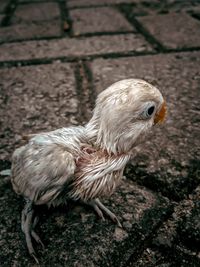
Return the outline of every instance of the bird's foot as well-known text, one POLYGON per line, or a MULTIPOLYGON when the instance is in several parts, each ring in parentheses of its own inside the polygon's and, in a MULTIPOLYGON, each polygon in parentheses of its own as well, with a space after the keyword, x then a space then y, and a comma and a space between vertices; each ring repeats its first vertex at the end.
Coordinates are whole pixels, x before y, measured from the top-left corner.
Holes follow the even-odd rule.
POLYGON ((37 257, 36 256, 35 252, 30 253, 30 252, 28 253, 34 258, 35 262, 39 265, 39 261, 37 257))
POLYGON ((34 213, 32 205, 33 204, 29 201, 28 200, 23 211, 22 212, 22 217, 21 226, 23 233, 24 231, 27 246, 29 254, 33 257, 36 263, 39 264, 39 260, 37 259, 35 251, 32 244, 32 238, 44 248, 44 245, 39 237, 34 230, 35 227, 38 221, 38 219, 36 216, 33 220, 33 213, 34 213))
POLYGON ((94 199, 96 200, 93 200, 88 203, 86 203, 93 207, 96 212, 100 218, 104 221, 105 221, 104 215, 106 215, 108 217, 115 223, 120 227, 122 228, 122 226, 119 220, 116 215, 112 212, 106 207, 101 203, 99 199, 94 199))
POLYGON ((32 238, 39 244, 41 245, 42 249, 45 249, 45 247, 43 243, 37 233, 33 230, 32 229, 31 234, 32 238))
POLYGON ((37 224, 39 219, 37 218, 39 217, 34 217, 34 220, 32 226, 31 235, 37 243, 41 245, 43 250, 44 248, 45 250, 45 247, 43 243, 38 235, 34 230, 37 224))

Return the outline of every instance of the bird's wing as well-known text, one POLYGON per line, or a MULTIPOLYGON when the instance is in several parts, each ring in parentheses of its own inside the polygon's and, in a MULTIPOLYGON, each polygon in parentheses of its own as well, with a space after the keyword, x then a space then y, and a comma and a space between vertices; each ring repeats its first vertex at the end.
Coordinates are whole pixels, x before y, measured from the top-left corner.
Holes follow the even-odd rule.
POLYGON ((28 142, 30 143, 16 150, 13 155, 12 174, 12 182, 14 190, 19 194, 20 194, 31 200, 36 204, 49 204, 49 202, 53 202, 63 191, 67 186, 67 185, 73 178, 76 167, 75 161, 73 155, 68 151, 66 147, 56 144, 43 144, 43 145, 32 142, 28 142))
POLYGON ((41 133, 30 134, 26 134, 21 136, 22 140, 27 141, 31 140, 32 138, 42 134, 45 134, 45 132, 41 132, 41 133))

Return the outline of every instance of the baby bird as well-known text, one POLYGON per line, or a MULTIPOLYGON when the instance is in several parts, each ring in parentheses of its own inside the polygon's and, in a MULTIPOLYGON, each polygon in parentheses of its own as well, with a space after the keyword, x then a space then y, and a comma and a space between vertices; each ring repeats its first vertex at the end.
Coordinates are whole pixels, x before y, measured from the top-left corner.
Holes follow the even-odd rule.
POLYGON ((34 239, 43 246, 43 244, 34 229, 37 222, 36 216, 34 219, 34 206, 43 204, 57 206, 61 204, 66 203, 69 199, 82 202, 92 206, 98 215, 104 220, 104 215, 109 217, 120 226, 120 222, 115 215, 100 202, 99 198, 105 196, 110 196, 113 192, 120 181, 125 167, 132 155, 135 147, 143 141, 148 133, 152 126, 163 121, 166 113, 166 106, 163 97, 157 88, 142 80, 132 79, 127 79, 115 83, 99 94, 91 120, 84 126, 64 128, 45 133, 30 135, 27 144, 15 150, 12 160, 11 179, 14 191, 24 197, 26 201, 22 214, 21 226, 25 235, 27 247, 29 252, 35 259, 38 262, 32 243, 32 239, 34 239))

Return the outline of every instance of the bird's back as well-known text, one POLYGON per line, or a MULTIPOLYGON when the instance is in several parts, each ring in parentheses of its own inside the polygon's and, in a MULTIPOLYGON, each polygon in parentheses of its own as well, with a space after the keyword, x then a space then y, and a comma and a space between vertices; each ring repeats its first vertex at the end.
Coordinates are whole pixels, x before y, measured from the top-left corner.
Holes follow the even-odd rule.
POLYGON ((84 127, 74 127, 70 128, 64 128, 51 132, 36 135, 29 140, 29 143, 15 150, 12 160, 12 182, 14 190, 19 194, 31 200, 36 204, 49 204, 54 201, 66 186, 73 178, 76 167, 75 160, 75 156, 79 151, 81 142, 84 141, 84 127))

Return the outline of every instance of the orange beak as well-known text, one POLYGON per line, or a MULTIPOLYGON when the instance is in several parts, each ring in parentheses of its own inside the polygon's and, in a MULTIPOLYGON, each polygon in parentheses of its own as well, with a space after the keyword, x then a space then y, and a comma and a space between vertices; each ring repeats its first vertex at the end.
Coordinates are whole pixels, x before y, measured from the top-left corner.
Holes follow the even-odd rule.
POLYGON ((160 110, 155 114, 154 123, 154 124, 161 123, 163 122, 166 116, 166 110, 167 112, 166 104, 165 100, 162 105, 160 110))

